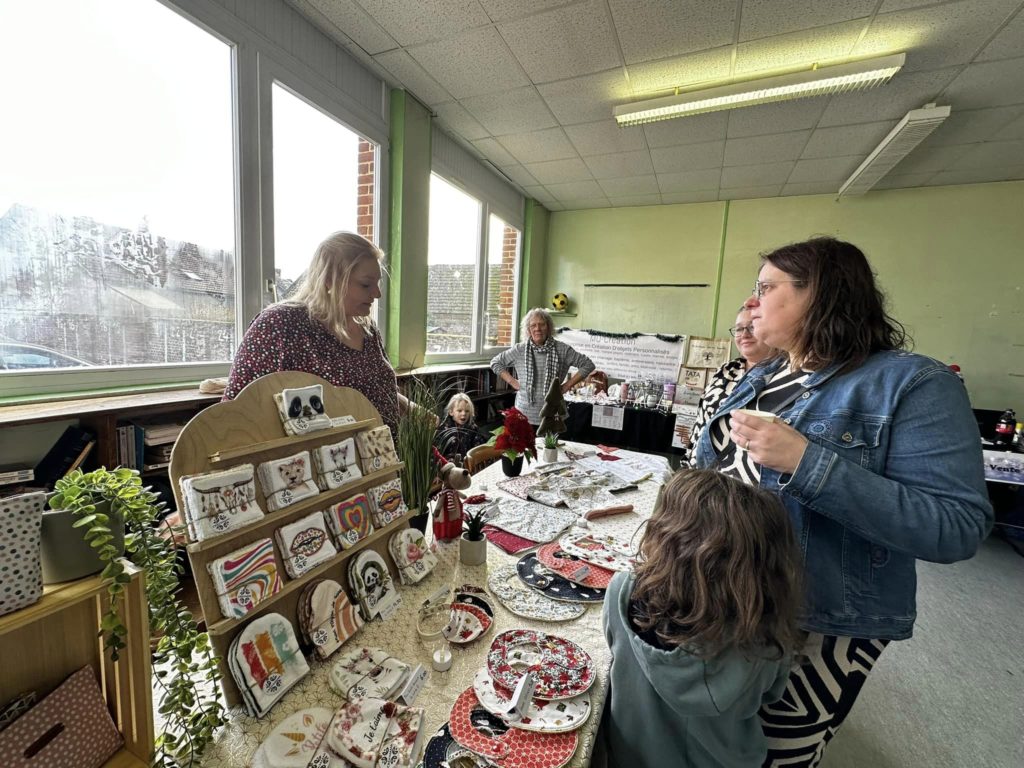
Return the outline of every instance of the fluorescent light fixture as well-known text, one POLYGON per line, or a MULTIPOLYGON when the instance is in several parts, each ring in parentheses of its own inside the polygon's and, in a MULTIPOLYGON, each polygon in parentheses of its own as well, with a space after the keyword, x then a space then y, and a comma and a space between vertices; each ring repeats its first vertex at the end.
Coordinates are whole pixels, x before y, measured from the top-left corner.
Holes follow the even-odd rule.
POLYGON ((842 185, 836 197, 864 194, 873 186, 943 122, 950 114, 951 110, 949 106, 937 107, 932 103, 920 109, 912 110, 905 115, 896 126, 867 157, 864 161, 842 185))
POLYGON ((627 126, 684 116, 786 100, 864 89, 886 83, 904 65, 905 55, 901 53, 849 63, 818 67, 810 70, 779 75, 692 91, 669 96, 621 105, 614 108, 614 117, 620 126, 627 126))

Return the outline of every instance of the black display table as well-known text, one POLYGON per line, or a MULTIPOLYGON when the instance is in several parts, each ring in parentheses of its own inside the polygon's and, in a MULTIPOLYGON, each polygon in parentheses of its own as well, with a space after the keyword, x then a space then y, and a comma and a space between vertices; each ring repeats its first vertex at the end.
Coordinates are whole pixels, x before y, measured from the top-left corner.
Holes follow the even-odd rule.
POLYGON ((593 404, 577 402, 566 402, 568 412, 567 431, 563 436, 566 440, 595 444, 602 444, 672 457, 683 457, 683 450, 672 447, 672 439, 675 422, 675 414, 655 410, 629 407, 625 407, 622 430, 592 427, 593 404))

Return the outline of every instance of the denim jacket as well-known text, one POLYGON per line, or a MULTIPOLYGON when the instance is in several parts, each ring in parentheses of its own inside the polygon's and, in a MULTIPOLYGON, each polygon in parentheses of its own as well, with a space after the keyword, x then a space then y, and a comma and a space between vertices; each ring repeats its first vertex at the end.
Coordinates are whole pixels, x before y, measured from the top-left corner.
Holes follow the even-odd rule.
MULTIPOLYGON (((964 386, 944 364, 916 354, 894 351, 876 353, 855 370, 840 373, 841 365, 833 365, 807 377, 804 392, 778 415, 810 441, 796 471, 788 476, 762 466, 760 487, 779 494, 791 517, 804 560, 804 629, 825 634, 885 639, 910 638, 916 614, 916 559, 948 563, 971 557, 992 526, 993 512, 986 493, 980 439, 964 386)), ((778 358, 753 368, 723 403, 712 423, 735 409, 750 406, 785 360, 778 358)), ((696 448, 698 466, 709 467, 717 460, 710 438, 713 429, 705 429, 696 448)))

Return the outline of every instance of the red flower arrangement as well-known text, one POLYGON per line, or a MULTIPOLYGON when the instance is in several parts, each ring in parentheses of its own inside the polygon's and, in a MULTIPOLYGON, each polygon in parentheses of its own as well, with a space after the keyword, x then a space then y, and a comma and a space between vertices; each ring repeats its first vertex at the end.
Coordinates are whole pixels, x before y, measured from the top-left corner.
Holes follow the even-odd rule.
POLYGON ((526 456, 527 463, 536 458, 536 435, 533 427, 524 414, 514 407, 501 411, 504 418, 503 426, 496 429, 492 432, 493 436, 488 444, 503 452, 504 456, 513 461, 520 455, 526 456))

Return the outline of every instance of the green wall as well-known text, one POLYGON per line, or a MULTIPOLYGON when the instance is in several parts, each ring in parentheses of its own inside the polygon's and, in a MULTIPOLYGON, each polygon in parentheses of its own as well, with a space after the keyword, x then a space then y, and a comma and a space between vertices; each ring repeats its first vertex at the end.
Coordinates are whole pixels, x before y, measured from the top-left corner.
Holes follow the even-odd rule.
POLYGON ((548 302, 545 293, 545 266, 550 216, 550 212, 535 200, 529 198, 525 199, 524 221, 524 234, 520 297, 520 318, 530 309, 539 306, 547 306, 548 302))
POLYGON ((734 319, 734 309, 749 295, 761 251, 818 234, 829 234, 854 242, 866 252, 890 301, 890 313, 908 328, 918 352, 961 365, 975 407, 1024 409, 1024 343, 1021 339, 1024 282, 1024 182, 1001 183, 872 192, 863 197, 837 201, 831 196, 786 197, 716 203, 555 212, 550 218, 544 294, 565 290, 580 313, 566 324, 604 330, 723 335, 734 319), (603 282, 660 283, 665 282, 710 283, 709 289, 593 289, 583 284, 603 282), (721 305, 714 320, 716 299, 721 305))

